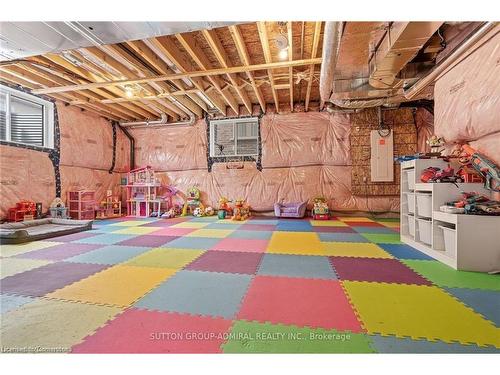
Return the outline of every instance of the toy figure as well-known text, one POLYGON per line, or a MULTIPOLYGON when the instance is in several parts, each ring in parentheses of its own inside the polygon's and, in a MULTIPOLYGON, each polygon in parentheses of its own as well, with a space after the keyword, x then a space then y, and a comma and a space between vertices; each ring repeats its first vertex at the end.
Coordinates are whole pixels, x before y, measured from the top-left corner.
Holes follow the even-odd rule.
POLYGON ((444 146, 444 142, 443 138, 439 137, 435 136, 437 135, 432 135, 431 137, 427 139, 426 143, 430 146, 432 154, 433 153, 440 153, 443 151, 442 147, 444 146))
POLYGON ((205 215, 208 216, 213 216, 214 214, 214 209, 211 207, 209 206, 205 208, 205 215))
POLYGON ((250 216, 250 206, 246 203, 244 199, 237 199, 235 202, 235 207, 234 207, 232 220, 238 221, 242 221, 248 219, 250 216))
POLYGON ((195 187, 192 187, 188 189, 186 196, 186 201, 184 204, 182 212, 182 216, 186 216, 188 213, 188 211, 192 212, 194 216, 194 210, 199 207, 201 211, 204 211, 204 207, 200 200, 200 196, 201 194, 199 189, 195 187))
POLYGON ((318 197, 313 199, 313 206, 312 215, 314 220, 328 220, 329 218, 329 208, 326 199, 323 197, 318 197))
POLYGON ((229 206, 229 202, 228 198, 224 197, 219 198, 218 217, 220 219, 225 219, 227 215, 228 216, 232 216, 232 212, 233 212, 232 208, 229 206))

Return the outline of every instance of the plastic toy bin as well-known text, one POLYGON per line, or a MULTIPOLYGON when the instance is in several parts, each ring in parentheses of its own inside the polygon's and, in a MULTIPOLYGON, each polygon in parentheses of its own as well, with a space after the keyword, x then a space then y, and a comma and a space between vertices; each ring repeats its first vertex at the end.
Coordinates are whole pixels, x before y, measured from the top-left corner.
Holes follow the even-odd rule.
POLYGON ((449 256, 450 257, 455 258, 456 254, 456 229, 445 226, 439 225, 439 228, 441 228, 443 232, 444 238, 445 250, 445 254, 449 256))
POLYGON ((405 219, 408 225, 408 230, 409 234, 413 237, 415 236, 415 221, 413 216, 411 215, 405 215, 405 219))
POLYGON ((408 212, 412 214, 416 213, 415 212, 415 194, 413 193, 406 193, 406 197, 408 206, 408 212))
POLYGON ((417 218, 418 223, 419 237, 418 239, 422 242, 428 245, 432 245, 432 224, 431 220, 419 218, 417 218))
POLYGON ((410 190, 414 190, 415 188, 415 171, 414 169, 410 169, 405 171, 407 179, 408 185, 408 189, 410 190))
POLYGON ((432 194, 419 193, 417 194, 416 195, 416 205, 417 215, 420 216, 429 218, 432 217, 432 194))

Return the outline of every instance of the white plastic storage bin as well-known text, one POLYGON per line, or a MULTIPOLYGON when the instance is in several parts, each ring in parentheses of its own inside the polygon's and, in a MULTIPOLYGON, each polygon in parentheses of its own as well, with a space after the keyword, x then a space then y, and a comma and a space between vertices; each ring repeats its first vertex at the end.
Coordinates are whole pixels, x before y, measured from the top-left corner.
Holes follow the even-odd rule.
POLYGON ((413 193, 405 193, 406 195, 407 203, 408 207, 408 211, 409 213, 414 214, 415 212, 415 194, 413 193))
POLYGON ((405 170, 408 183, 408 189, 413 191, 414 189, 415 191, 415 170, 413 169, 407 169, 409 170, 405 170))
POLYGON ((454 258, 456 257, 456 230, 452 228, 440 225, 439 226, 443 232, 444 236, 445 252, 449 257, 454 258))
POLYGON ((432 195, 430 194, 419 193, 417 194, 416 195, 416 205, 417 215, 420 216, 429 218, 432 217, 432 195))
POLYGON ((410 215, 405 215, 405 218, 407 222, 408 226, 408 231, 410 235, 410 236, 414 237, 415 235, 415 223, 414 216, 410 215))
POLYGON ((419 237, 418 239, 422 242, 428 245, 432 245, 432 223, 430 219, 417 218, 418 223, 419 237))

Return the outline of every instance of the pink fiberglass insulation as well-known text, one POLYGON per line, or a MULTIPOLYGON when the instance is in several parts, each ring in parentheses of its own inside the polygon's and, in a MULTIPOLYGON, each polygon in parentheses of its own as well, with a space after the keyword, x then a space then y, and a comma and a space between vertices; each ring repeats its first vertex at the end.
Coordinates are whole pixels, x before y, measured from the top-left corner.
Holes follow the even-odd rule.
POLYGON ((498 115, 500 111, 500 97, 498 89, 500 85, 500 66, 498 62, 500 58, 500 34, 497 34, 441 77, 435 84, 435 131, 437 135, 444 137, 449 143, 474 141, 482 147, 482 151, 500 163, 498 155, 499 144, 498 138, 492 134, 500 132, 500 123, 498 115), (484 137, 488 137, 488 141, 484 142, 480 141, 484 137))
POLYGON ((55 186, 54 169, 47 153, 14 147, 0 145, 0 209, 1 217, 5 217, 7 213, 8 208, 13 207, 19 200, 31 200, 37 202, 42 202, 44 210, 47 210, 49 205, 55 196, 55 186))
POLYGON ((430 152, 430 146, 426 144, 427 139, 431 137, 434 133, 434 115, 424 108, 420 107, 416 109, 415 118, 415 122, 417 130, 417 152, 430 152))

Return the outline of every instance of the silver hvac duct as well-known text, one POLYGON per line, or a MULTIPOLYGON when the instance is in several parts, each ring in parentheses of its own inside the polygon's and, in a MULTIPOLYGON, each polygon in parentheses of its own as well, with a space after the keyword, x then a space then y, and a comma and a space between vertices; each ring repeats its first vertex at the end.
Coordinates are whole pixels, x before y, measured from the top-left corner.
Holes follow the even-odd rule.
POLYGON ((333 88, 334 72, 338 56, 343 27, 344 22, 326 22, 325 25, 323 47, 323 60, 321 65, 320 82, 319 86, 321 102, 323 103, 329 100, 333 88))

